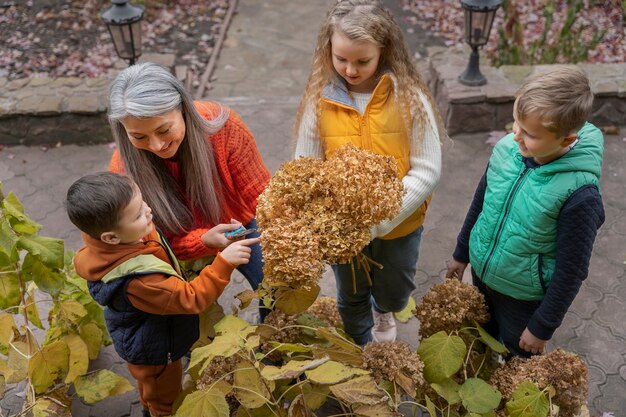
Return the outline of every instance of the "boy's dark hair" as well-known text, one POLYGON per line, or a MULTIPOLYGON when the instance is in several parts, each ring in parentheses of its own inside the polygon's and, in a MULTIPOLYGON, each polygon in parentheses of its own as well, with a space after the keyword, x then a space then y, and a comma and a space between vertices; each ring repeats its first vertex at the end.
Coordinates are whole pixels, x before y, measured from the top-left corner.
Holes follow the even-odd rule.
POLYGON ((137 186, 129 177, 109 172, 101 172, 84 176, 73 183, 68 190, 65 205, 69 218, 75 226, 92 237, 99 240, 102 233, 113 230, 117 227, 121 211, 127 207, 136 192, 137 186))

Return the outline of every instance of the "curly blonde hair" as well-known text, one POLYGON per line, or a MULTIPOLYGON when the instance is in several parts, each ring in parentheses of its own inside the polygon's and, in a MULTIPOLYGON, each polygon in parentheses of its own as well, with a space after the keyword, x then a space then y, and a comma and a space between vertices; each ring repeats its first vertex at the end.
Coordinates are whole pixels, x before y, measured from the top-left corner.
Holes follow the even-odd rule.
POLYGON ((320 101, 324 87, 337 77, 331 55, 331 37, 335 31, 340 31, 353 41, 369 41, 382 50, 376 76, 381 76, 383 71, 390 73, 394 86, 394 94, 396 101, 408 107, 410 120, 405 120, 408 128, 415 121, 422 133, 428 124, 428 116, 420 98, 420 93, 426 97, 432 108, 436 123, 436 132, 440 138, 445 138, 445 129, 436 105, 428 88, 421 78, 411 60, 400 28, 389 11, 377 0, 340 0, 329 12, 318 36, 312 67, 298 110, 295 121, 294 134, 298 134, 305 109, 312 105, 316 110, 319 121, 320 101))

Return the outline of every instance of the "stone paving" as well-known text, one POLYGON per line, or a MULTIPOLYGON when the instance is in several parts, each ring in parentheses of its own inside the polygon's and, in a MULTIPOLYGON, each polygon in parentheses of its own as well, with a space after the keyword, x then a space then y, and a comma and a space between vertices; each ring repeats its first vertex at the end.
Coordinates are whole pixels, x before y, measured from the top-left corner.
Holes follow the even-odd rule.
MULTIPOLYGON (((207 97, 225 102, 241 115, 254 134, 265 163, 272 172, 292 156, 293 146, 291 128, 299 98, 305 83, 319 25, 332 1, 250 0, 241 3, 229 30, 227 46, 221 53, 207 97)), ((590 389, 589 406, 593 413, 613 412, 616 417, 626 417, 626 283, 625 279, 626 241, 626 169, 623 162, 626 158, 626 142, 619 135, 607 135, 602 183, 607 219, 597 238, 589 276, 560 329, 556 333, 549 347, 560 346, 580 353, 589 366, 590 389)), ((62 146, 44 151, 39 147, 8 147, 0 152, 0 176, 5 192, 14 191, 23 202, 28 213, 44 226, 42 234, 65 239, 68 250, 80 247, 80 237, 68 221, 62 203, 67 187, 82 174, 105 170, 113 149, 109 144, 90 146, 62 146)), ((484 170, 491 148, 484 134, 458 134, 445 147, 442 181, 434 196, 426 221, 416 279, 418 289, 415 294, 417 299, 431 286, 441 281, 444 274, 444 263, 449 257, 477 182, 484 170)), ((77 401, 72 404, 72 415, 83 417, 139 417, 141 413, 136 391, 123 396, 110 398, 94 406, 87 406, 77 401)), ((129 377, 125 366, 110 346, 104 350, 94 367, 104 367, 129 377)), ((413 320, 400 326, 399 338, 416 348, 418 323, 413 320)), ((220 299, 220 304, 228 306, 232 301, 232 296, 245 287, 241 275, 235 274, 230 285, 220 299)), ((19 388, 14 388, 0 404, 2 415, 17 412, 19 388)), ((321 292, 333 296, 334 282, 327 270, 321 292)))

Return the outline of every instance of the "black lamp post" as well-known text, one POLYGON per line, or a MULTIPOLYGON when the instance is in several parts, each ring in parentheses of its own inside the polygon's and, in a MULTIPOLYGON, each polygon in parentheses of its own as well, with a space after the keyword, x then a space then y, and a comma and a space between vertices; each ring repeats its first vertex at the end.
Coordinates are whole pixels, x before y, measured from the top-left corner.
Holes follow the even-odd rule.
POLYGON ((467 68, 459 77, 459 81, 463 84, 471 86, 478 86, 486 84, 487 80, 480 71, 479 66, 479 58, 478 47, 487 43, 495 15, 497 10, 501 4, 503 0, 461 0, 461 5, 464 11, 465 21, 465 40, 471 46, 472 50, 467 68))
POLYGON ((141 33, 141 21, 143 17, 144 9, 143 5, 133 5, 128 3, 127 0, 112 0, 113 5, 107 9, 101 12, 101 16, 106 24, 114 44, 117 54, 121 58, 129 61, 129 65, 133 65, 142 52, 141 33))

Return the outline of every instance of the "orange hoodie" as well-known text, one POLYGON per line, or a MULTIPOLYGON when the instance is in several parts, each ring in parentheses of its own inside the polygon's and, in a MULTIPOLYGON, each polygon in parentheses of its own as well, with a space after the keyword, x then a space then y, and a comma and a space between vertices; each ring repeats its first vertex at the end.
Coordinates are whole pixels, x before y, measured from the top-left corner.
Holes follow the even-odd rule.
MULTIPOLYGON (((193 281, 186 282, 174 276, 169 276, 159 273, 138 276, 130 281, 127 287, 127 296, 132 305, 139 310, 152 314, 197 314, 203 311, 218 298, 228 283, 235 266, 229 263, 218 253, 213 263, 205 267, 193 281)), ((86 245, 79 250, 74 259, 74 263, 77 274, 89 281, 97 281, 118 265, 133 257, 143 254, 151 254, 170 264, 170 260, 165 249, 159 241, 157 231, 153 228, 152 232, 139 243, 113 245, 105 243, 86 234, 81 234, 86 245)))

